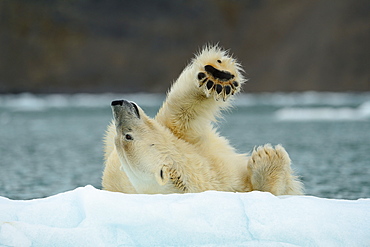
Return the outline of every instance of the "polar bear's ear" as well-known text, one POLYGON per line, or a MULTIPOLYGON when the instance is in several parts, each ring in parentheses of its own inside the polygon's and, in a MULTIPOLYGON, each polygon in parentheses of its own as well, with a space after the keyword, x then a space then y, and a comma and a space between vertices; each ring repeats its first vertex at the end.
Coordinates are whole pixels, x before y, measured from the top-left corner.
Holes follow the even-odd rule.
POLYGON ((159 185, 164 185, 168 182, 170 177, 169 174, 169 170, 170 170, 168 166, 166 165, 161 165, 155 175, 157 181, 159 185))

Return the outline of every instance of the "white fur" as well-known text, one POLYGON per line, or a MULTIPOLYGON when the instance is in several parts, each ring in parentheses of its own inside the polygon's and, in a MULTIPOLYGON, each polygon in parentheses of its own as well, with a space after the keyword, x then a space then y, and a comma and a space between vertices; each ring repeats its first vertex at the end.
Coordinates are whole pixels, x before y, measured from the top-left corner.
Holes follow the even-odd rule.
POLYGON ((302 185, 293 174, 290 165, 290 159, 284 148, 279 145, 274 148, 269 144, 255 149, 250 157, 245 154, 238 154, 224 137, 220 136, 214 126, 214 122, 221 115, 221 111, 229 107, 234 94, 239 92, 242 85, 245 81, 240 64, 225 51, 216 46, 206 46, 192 61, 184 70, 171 88, 164 103, 154 119, 149 118, 139 107, 140 119, 134 119, 116 120, 117 126, 113 123, 108 127, 105 152, 106 167, 103 176, 103 187, 108 190, 129 193, 167 193, 198 192, 207 190, 234 191, 244 192, 254 190, 268 191, 277 195, 288 194, 302 194, 302 185), (210 65, 221 73, 229 73, 233 75, 232 79, 226 79, 213 72, 205 71, 205 65, 210 65), (127 124, 131 133, 134 137, 134 141, 128 141, 123 137, 127 132, 127 124), (222 86, 222 92, 216 90, 216 84, 222 86), (212 83, 207 85, 210 80, 215 86, 209 88, 212 83), (226 88, 231 89, 229 94, 226 88))

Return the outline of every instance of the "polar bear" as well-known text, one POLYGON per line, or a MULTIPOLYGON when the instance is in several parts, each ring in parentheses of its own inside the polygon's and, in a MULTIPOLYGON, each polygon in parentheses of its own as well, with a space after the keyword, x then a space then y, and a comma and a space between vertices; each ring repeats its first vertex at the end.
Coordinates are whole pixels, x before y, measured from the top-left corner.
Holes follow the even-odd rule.
POLYGON ((250 155, 237 153, 227 139, 219 135, 214 125, 223 110, 230 107, 234 95, 240 91, 241 86, 245 81, 241 65, 226 51, 217 46, 205 46, 182 72, 171 88, 162 106, 154 119, 149 118, 137 104, 124 100, 116 100, 111 103, 113 114, 113 121, 108 127, 105 143, 105 169, 103 174, 102 185, 104 190, 132 193, 154 194, 159 193, 189 193, 210 190, 238 192, 246 192, 257 190, 270 192, 276 195, 302 194, 303 186, 292 171, 290 158, 284 148, 280 144, 274 147, 268 144, 254 149, 250 155))

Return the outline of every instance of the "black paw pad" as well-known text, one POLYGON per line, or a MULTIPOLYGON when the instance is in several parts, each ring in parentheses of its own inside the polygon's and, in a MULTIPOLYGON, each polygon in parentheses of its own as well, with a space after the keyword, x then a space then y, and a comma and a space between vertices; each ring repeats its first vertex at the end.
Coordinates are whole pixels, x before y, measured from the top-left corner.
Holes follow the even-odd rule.
POLYGON ((233 75, 227 71, 221 71, 217 69, 210 65, 206 65, 204 68, 206 72, 210 73, 213 77, 222 81, 227 81, 235 77, 233 75))
POLYGON ((216 91, 219 95, 221 93, 223 88, 222 85, 218 84, 216 84, 215 88, 216 86, 216 91))
POLYGON ((233 84, 234 87, 238 87, 239 85, 240 84, 236 81, 234 81, 233 84))
POLYGON ((209 80, 206 85, 207 89, 209 90, 213 87, 214 83, 213 81, 209 80))
POLYGON ((197 76, 198 80, 201 80, 206 77, 206 74, 202 72, 200 72, 200 74, 199 72, 197 76))

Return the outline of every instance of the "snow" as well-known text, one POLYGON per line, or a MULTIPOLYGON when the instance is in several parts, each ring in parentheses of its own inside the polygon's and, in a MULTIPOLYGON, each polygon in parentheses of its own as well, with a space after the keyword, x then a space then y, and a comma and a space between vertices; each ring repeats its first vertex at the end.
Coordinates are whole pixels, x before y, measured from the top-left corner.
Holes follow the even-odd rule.
POLYGON ((277 197, 265 192, 236 193, 209 191, 203 193, 160 195, 133 195, 99 190, 90 185, 42 199, 26 200, 11 200, 0 196, 0 246, 164 246, 360 246, 370 246, 370 199, 348 200, 325 199, 309 196, 285 196, 277 197))

